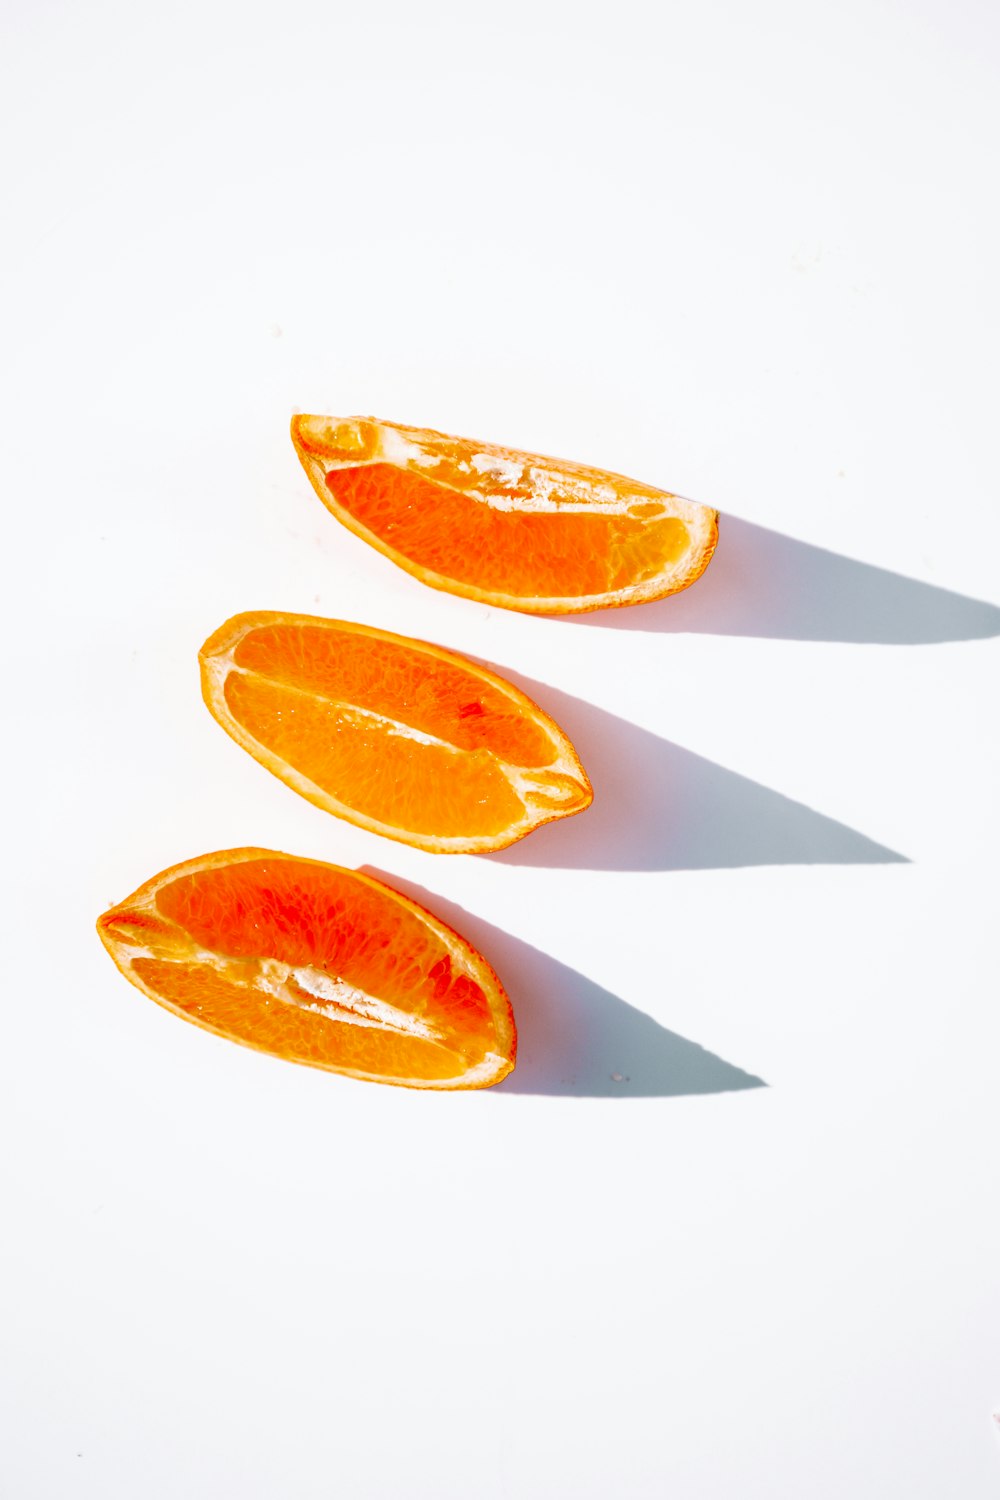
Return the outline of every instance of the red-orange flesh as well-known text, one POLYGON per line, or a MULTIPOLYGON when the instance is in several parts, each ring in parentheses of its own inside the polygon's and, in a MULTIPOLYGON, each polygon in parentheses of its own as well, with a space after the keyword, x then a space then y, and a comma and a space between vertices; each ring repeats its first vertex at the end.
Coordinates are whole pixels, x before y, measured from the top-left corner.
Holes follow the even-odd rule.
POLYGON ((201 1027, 275 1056, 364 1079, 422 1088, 477 1088, 497 1082, 514 1067, 516 1035, 509 1001, 488 962, 462 938, 415 903, 371 878, 332 865, 252 848, 207 855, 160 874, 98 920, 98 932, 120 970, 151 999, 201 1027))
POLYGON ((323 503, 347 526, 425 583, 489 603, 536 613, 566 613, 645 602, 679 591, 700 576, 712 556, 718 536, 716 511, 622 476, 583 465, 368 418, 342 419, 309 415, 293 418, 292 436, 303 465, 323 503))

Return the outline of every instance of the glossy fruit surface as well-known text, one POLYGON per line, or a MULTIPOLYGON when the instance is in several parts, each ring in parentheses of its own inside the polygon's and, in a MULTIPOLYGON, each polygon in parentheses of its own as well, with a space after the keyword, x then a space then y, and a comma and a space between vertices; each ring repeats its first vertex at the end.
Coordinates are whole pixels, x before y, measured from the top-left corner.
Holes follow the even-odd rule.
POLYGON ((371 1081, 431 1089, 471 1089, 495 1084, 514 1067, 516 1035, 510 1003, 489 963, 459 935, 413 901, 372 878, 336 866, 252 847, 205 855, 162 872, 99 918, 99 935, 122 974, 159 1005, 209 1031, 277 1057, 371 1081))
POLYGON ((292 438, 301 461, 320 499, 342 523, 426 584, 482 602, 531 613, 562 614, 654 601, 691 585, 707 567, 719 537, 716 511, 625 477, 571 462, 368 418, 301 415, 292 420, 292 438))
POLYGON ((494 673, 439 647, 353 623, 258 611, 233 617, 211 636, 200 652, 203 698, 215 718, 254 758, 315 804, 362 827, 432 852, 480 853, 503 848, 544 823, 585 809, 593 799, 590 784, 572 745, 557 725, 522 692, 494 673))

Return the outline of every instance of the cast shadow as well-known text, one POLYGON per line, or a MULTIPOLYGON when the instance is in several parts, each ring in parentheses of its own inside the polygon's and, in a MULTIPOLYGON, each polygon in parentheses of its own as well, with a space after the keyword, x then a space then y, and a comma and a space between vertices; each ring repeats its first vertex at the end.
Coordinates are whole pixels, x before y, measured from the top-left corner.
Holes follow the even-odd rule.
POLYGON ((905 856, 880 844, 860 832, 797 801, 583 701, 503 668, 503 672, 553 717, 571 739, 594 786, 594 802, 586 812, 544 826, 502 852, 485 857, 516 866, 637 871, 695 870, 794 864, 909 864, 905 856))
POLYGON ((422 887, 366 865, 361 872, 390 884, 428 908, 468 939, 493 964, 514 1004, 518 1030, 518 1061, 514 1072, 489 1092, 582 1097, 670 1097, 728 1092, 766 1087, 764 1081, 671 1031, 574 970, 422 887))
POLYGON ((728 515, 721 517, 719 548, 702 578, 684 592, 656 603, 565 618, 577 624, 660 633, 690 632, 793 640, 880 644, 929 644, 1000 636, 1000 607, 867 564, 728 515))

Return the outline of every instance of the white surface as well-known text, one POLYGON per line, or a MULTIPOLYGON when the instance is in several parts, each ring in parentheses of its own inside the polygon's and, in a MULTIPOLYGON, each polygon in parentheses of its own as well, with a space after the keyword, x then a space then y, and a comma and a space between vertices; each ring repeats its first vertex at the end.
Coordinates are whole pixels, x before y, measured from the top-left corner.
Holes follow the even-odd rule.
POLYGON ((21 1500, 551 1497, 988 1500, 1000 1485, 998 1323, 996 886, 997 642, 997 561, 997 10, 971 2, 765 4, 757 5, 419 7, 9 6, 0 106, 5 144, 3 467, 7 565, 4 1130, 3 1494, 21 1500), (478 939, 511 988, 523 1042, 513 1086, 470 1097, 429 1097, 337 1080, 218 1042, 156 1009, 115 974, 92 929, 99 911, 174 860, 245 842, 381 869, 478 939), (588 816, 540 833, 502 859, 432 858, 338 825, 272 779, 217 730, 199 701, 196 647, 231 612, 260 606, 352 617, 461 648, 531 682, 577 742, 600 799, 588 816), (604 465, 717 505, 731 518, 708 577, 682 600, 581 623, 523 618, 427 591, 339 528, 312 494, 286 434, 292 408, 376 414, 604 465))

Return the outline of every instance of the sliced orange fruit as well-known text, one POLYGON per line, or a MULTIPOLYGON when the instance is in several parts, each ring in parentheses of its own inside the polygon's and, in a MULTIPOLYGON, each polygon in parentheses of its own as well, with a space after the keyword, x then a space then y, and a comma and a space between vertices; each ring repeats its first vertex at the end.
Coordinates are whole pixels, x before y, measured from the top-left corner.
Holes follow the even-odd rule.
POLYGON ((292 420, 292 438, 301 461, 320 499, 342 523, 407 571, 433 587, 498 606, 538 614, 563 614, 652 601, 686 588, 703 573, 717 544, 718 519, 716 511, 619 475, 579 464, 369 418, 299 415, 292 420))
POLYGON ((160 873, 98 919, 99 935, 121 972, 153 1001, 204 1029, 274 1056, 367 1080, 417 1088, 468 1089, 494 1085, 515 1067, 516 1033, 510 1002, 490 965, 468 942, 415 902, 370 877, 329 864, 261 849, 248 848, 205 855, 160 873))
POLYGON ((212 635, 200 651, 203 696, 209 709, 228 734, 277 777, 316 805, 359 826, 431 852, 481 853, 504 848, 544 823, 584 810, 592 801, 591 785, 572 745, 556 724, 522 692, 499 676, 444 648, 361 625, 292 614, 257 612, 234 616, 212 635))

